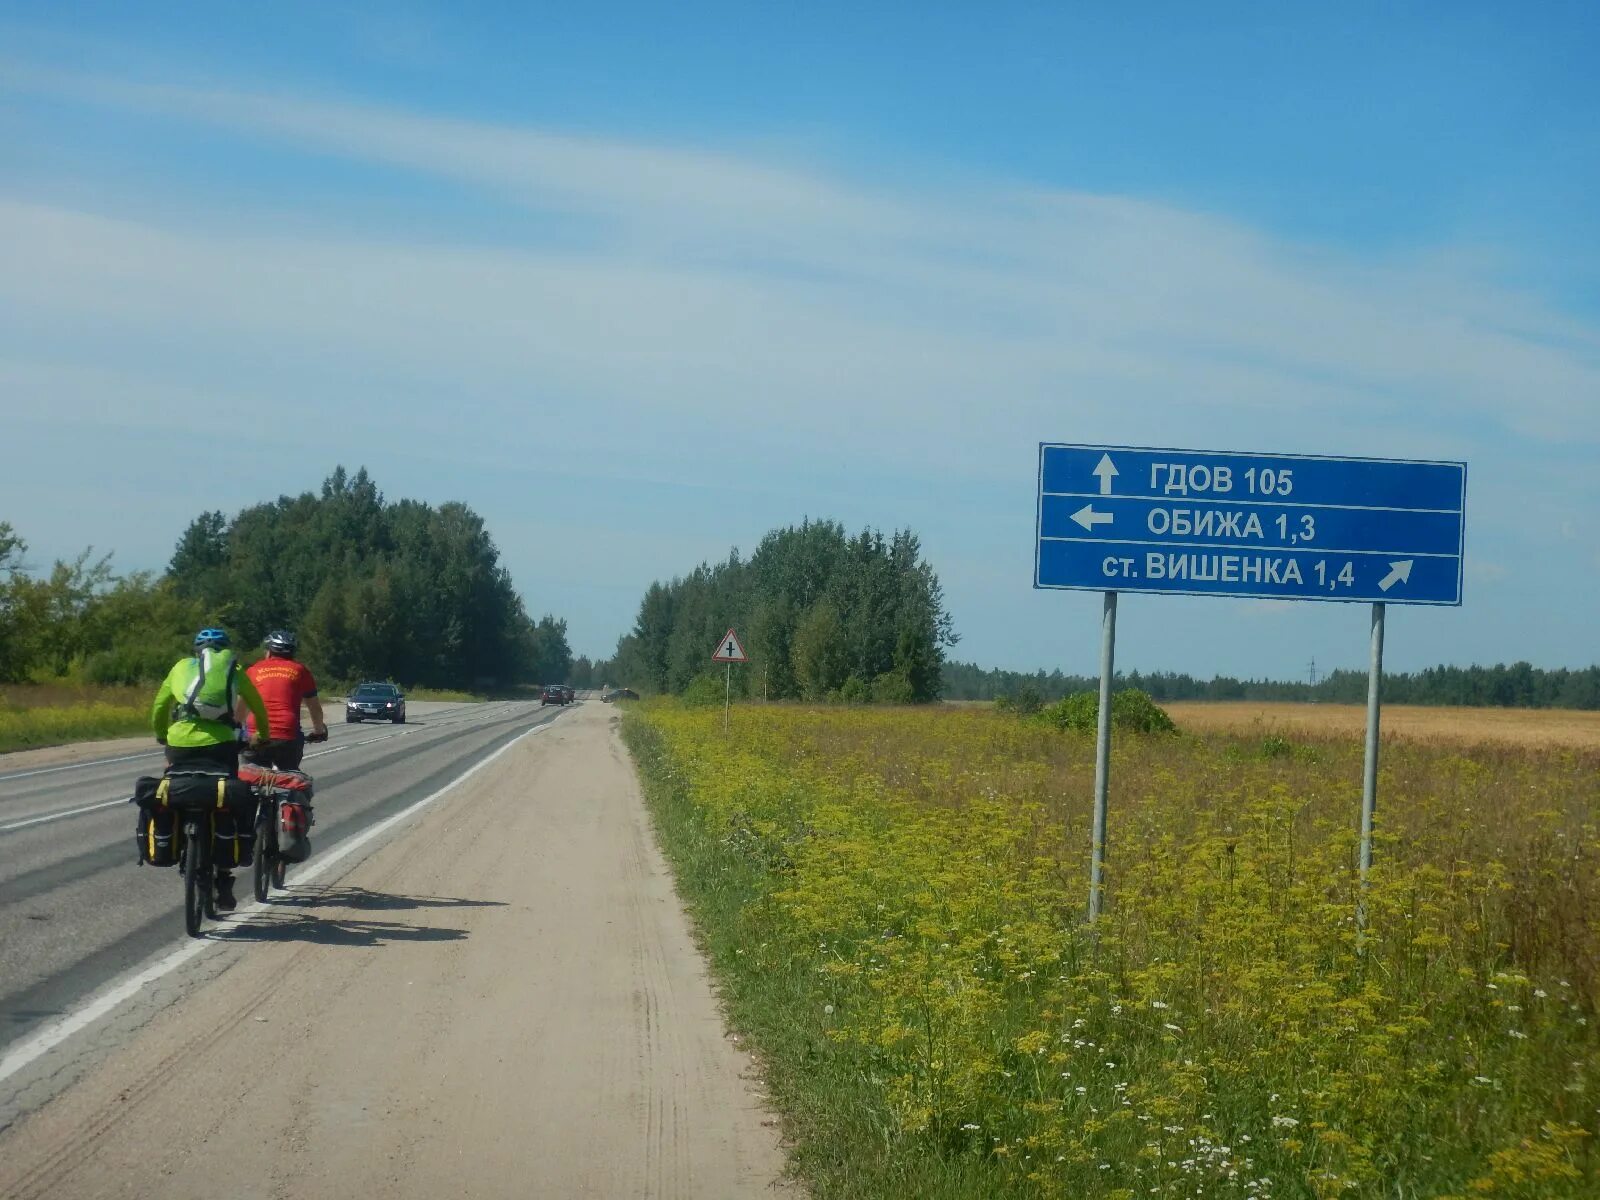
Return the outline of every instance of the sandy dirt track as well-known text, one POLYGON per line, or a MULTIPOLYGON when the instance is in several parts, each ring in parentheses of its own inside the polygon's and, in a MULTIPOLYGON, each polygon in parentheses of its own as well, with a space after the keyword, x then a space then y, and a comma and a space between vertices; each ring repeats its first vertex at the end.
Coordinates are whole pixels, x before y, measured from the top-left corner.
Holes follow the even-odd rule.
POLYGON ((798 1194, 778 1181, 784 1162, 775 1122, 763 1109, 748 1057, 726 1038, 711 990, 650 830, 611 710, 592 702, 520 743, 336 883, 294 890, 246 932, 254 939, 233 967, 158 1016, 130 1044, 0 1139, 0 1196, 201 1198, 682 1197, 701 1200, 798 1194))

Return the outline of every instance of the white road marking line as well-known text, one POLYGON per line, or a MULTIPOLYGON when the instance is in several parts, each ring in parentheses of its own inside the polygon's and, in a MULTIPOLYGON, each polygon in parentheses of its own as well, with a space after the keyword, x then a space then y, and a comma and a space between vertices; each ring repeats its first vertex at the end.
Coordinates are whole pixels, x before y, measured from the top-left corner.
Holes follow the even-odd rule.
MULTIPOLYGON (((122 756, 90 760, 22 771, 0 774, 0 784, 19 779, 54 773, 92 768, 98 766, 130 761, 160 755, 159 749, 122 756)), ((456 709, 447 709, 433 716, 453 715, 456 709)), ((454 721, 445 723, 458 723, 454 721)))
POLYGON ((159 755, 160 750, 152 750, 124 756, 93 760, 50 767, 34 769, 0 775, 0 784, 18 779, 72 770, 86 769, 97 766, 129 761, 159 755))
POLYGON ((110 807, 128 803, 127 796, 74 809, 44 815, 0 826, 0 833, 5 833, 110 807))
MULTIPOLYGON (((200 939, 192 939, 128 978, 113 985, 88 1002, 27 1038, 0 1059, 0 1083, 5 1081, 78 1032, 107 1015, 148 986, 209 949, 227 944, 231 940, 225 932, 200 939)), ((547 730, 554 722, 547 722, 527 730, 431 794, 340 844, 338 848, 296 875, 293 886, 316 880, 363 846, 414 815, 478 773, 528 737, 547 730)), ((266 912, 271 906, 251 902, 235 913, 233 920, 247 920, 266 912)))
MULTIPOLYGON (((1 834, 118 805, 128 803, 128 797, 120 797, 78 808, 39 816, 0 826, 1 834)), ((306 758, 319 757, 401 736, 411 732, 425 732, 429 726, 417 726, 409 730, 390 733, 306 754, 306 758)), ((122 760, 102 760, 106 762, 113 762, 122 760)), ((129 757, 136 758, 145 756, 137 755, 129 757)))

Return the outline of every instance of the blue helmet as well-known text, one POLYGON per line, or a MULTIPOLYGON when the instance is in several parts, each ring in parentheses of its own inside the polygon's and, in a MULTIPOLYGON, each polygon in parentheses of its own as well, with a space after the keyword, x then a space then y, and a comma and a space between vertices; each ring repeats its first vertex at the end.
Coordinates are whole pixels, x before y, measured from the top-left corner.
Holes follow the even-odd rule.
POLYGON ((228 633, 223 629, 211 627, 203 629, 196 634, 194 641, 195 650, 210 648, 220 649, 229 647, 230 641, 228 633))

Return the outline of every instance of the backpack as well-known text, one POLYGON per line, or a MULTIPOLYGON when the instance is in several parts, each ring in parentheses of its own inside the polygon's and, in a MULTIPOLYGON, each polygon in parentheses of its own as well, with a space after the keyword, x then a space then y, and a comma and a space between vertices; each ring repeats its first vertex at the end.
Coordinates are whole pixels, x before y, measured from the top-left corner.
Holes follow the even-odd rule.
POLYGON ((175 704, 175 713, 180 719, 233 722, 236 688, 235 679, 240 665, 231 650, 207 647, 201 650, 189 661, 194 673, 183 695, 175 704))

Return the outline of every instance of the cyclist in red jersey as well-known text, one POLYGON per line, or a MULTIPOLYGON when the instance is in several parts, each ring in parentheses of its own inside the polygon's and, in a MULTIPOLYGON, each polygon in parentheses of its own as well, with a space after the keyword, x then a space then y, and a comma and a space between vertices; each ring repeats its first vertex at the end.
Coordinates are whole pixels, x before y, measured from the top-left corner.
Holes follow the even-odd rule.
POLYGON ((250 753, 251 761, 278 769, 299 769, 304 753, 305 737, 299 724, 302 701, 312 717, 314 735, 325 739, 327 731, 314 677, 307 667, 294 658, 297 642, 293 632, 281 630, 269 634, 265 641, 267 656, 248 668, 247 674, 261 695, 267 712, 269 745, 250 753))

